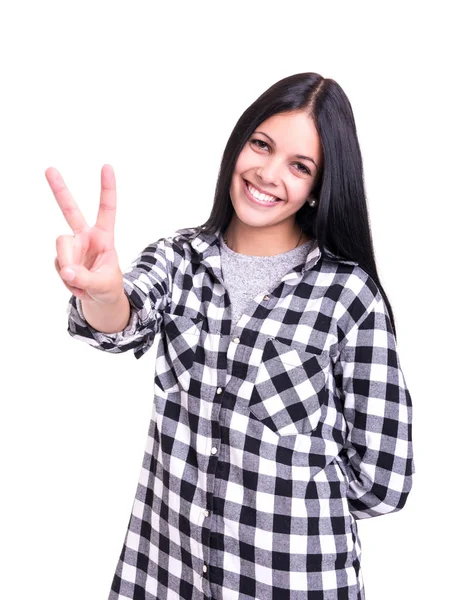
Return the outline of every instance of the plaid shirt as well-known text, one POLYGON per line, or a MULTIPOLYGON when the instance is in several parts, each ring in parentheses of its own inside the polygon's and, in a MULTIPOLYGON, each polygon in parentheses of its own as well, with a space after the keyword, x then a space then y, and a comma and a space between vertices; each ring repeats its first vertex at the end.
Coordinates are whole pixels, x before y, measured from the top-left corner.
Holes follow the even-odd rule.
POLYGON ((285 274, 272 289, 263 290, 252 300, 232 331, 230 299, 222 277, 219 235, 188 228, 153 243, 143 250, 124 275, 124 286, 133 310, 125 331, 104 335, 85 322, 79 300, 72 296, 68 308, 70 335, 106 352, 119 353, 132 349, 138 359, 150 348, 157 333, 159 338, 154 385, 154 410, 130 521, 108 599, 240 600, 244 599, 365 600, 357 520, 400 510, 404 505, 412 484, 412 404, 396 350, 394 334, 384 301, 374 281, 354 262, 340 259, 314 242, 305 261, 285 274))

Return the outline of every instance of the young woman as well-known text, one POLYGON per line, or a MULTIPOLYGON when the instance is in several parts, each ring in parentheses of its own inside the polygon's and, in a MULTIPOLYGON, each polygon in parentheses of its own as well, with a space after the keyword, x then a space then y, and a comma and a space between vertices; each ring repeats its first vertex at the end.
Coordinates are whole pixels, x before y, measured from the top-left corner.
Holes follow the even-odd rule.
POLYGON ((109 599, 225 599, 365 600, 357 521, 402 509, 412 486, 412 404, 397 353, 394 315, 377 273, 365 197, 361 156, 351 106, 340 85, 313 72, 290 76, 273 85, 244 112, 232 132, 224 152, 211 214, 206 224, 178 231, 147 246, 123 275, 119 267, 113 239, 116 199, 114 174, 110 166, 103 166, 101 200, 96 226, 89 228, 56 169, 47 169, 46 176, 74 236, 58 237, 56 269, 72 295, 69 305, 69 334, 101 350, 116 353, 132 349, 137 359, 144 355, 158 333, 154 407, 140 478, 125 539, 111 588, 109 599))

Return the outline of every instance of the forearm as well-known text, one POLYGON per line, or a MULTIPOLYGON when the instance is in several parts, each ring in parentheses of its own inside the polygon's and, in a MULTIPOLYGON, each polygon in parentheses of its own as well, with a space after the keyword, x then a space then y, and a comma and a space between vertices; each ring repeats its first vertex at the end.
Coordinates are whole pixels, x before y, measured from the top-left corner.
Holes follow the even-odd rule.
POLYGON ((102 333, 114 333, 123 331, 127 325, 129 321, 131 309, 126 293, 124 293, 120 296, 119 300, 112 304, 100 304, 93 301, 82 300, 81 304, 83 313, 86 320, 93 328, 102 333))

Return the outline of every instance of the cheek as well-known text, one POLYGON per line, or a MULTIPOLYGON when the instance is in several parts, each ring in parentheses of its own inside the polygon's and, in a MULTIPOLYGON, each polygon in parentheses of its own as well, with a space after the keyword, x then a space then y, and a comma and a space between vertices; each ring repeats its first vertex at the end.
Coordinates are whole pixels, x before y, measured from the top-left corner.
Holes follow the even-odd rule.
POLYGON ((230 196, 233 200, 234 194, 238 193, 239 188, 240 190, 241 182, 241 176, 240 172, 237 167, 237 165, 235 165, 235 169, 234 169, 230 184, 230 196))
POLYGON ((291 197, 294 201, 300 205, 303 205, 308 198, 312 187, 312 180, 298 180, 295 185, 291 186, 291 197))
POLYGON ((234 173, 239 175, 252 168, 256 165, 257 160, 256 156, 248 147, 244 147, 240 153, 236 162, 235 166, 234 173))
POLYGON ((231 180, 231 189, 235 189, 240 185, 241 179, 241 171, 240 166, 236 163, 231 180))

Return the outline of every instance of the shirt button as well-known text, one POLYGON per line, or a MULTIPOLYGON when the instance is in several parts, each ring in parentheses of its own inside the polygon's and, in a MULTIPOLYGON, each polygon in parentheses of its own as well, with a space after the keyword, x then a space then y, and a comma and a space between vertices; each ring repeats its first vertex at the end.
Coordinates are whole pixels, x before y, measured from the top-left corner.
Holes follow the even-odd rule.
POLYGON ((212 447, 211 452, 211 454, 215 455, 217 453, 217 449, 216 447, 212 447))
POLYGON ((207 566, 205 563, 203 566, 203 573, 206 573, 207 571, 207 566))
POLYGON ((265 295, 263 298, 264 301, 269 300, 270 296, 269 295, 265 295))
POLYGON ((240 340, 238 337, 234 337, 236 338, 233 338, 233 342, 237 344, 241 341, 240 340))
POLYGON ((210 512, 208 511, 210 510, 205 510, 204 513, 205 517, 209 517, 210 512))
POLYGON ((222 389, 223 388, 219 387, 216 392, 217 394, 221 394, 222 393, 222 389))

